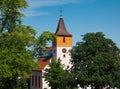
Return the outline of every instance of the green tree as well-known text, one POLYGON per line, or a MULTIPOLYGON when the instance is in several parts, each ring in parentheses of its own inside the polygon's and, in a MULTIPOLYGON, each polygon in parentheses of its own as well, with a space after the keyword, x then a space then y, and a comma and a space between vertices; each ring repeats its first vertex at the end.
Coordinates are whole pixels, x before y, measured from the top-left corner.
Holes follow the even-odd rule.
POLYGON ((66 72, 63 68, 63 64, 62 66, 60 59, 56 60, 52 60, 50 64, 49 62, 49 68, 45 69, 45 73, 44 74, 45 82, 46 80, 51 88, 52 89, 69 89, 67 85, 68 84, 67 81, 68 77, 66 72))
POLYGON ((20 24, 21 24, 21 18, 25 15, 23 14, 22 14, 21 10, 25 9, 25 7, 26 9, 28 5, 26 1, 27 0, 0 0, 0 32, 6 31, 11 32, 12 32, 15 27, 20 24))
POLYGON ((55 34, 49 31, 46 31, 42 32, 42 33, 37 39, 35 44, 34 45, 34 52, 33 52, 36 58, 42 57, 44 54, 44 52, 48 44, 53 42, 55 38, 55 34))
POLYGON ((111 87, 120 87, 120 76, 120 50, 116 45, 111 39, 105 38, 105 36, 104 34, 100 32, 95 32, 97 33, 88 33, 84 35, 83 36, 83 41, 81 42, 79 42, 72 48, 71 53, 73 60, 73 66, 71 70, 72 73, 74 73, 74 80, 76 81, 76 85, 78 85, 78 84, 82 87, 89 86, 87 85, 91 85, 96 89, 104 89, 102 88, 108 85, 111 87))
POLYGON ((36 63, 34 61, 34 57, 32 53, 31 46, 33 46, 33 45, 35 41, 35 32, 31 27, 27 26, 25 26, 21 25, 21 26, 16 27, 12 33, 4 32, 5 33, 0 33, 0 88, 3 89, 26 89, 27 87, 27 82, 30 76, 31 69, 36 66, 36 63))

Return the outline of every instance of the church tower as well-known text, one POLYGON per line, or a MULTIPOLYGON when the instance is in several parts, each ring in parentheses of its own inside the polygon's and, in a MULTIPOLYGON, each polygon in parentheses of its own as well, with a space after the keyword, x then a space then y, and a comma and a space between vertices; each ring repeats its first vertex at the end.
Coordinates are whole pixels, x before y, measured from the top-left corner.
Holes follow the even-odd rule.
POLYGON ((68 33, 64 23, 64 21, 62 17, 62 15, 60 15, 60 16, 57 28, 55 33, 56 37, 55 41, 53 43, 53 59, 55 59, 56 60, 60 58, 61 62, 61 63, 65 65, 65 68, 67 68, 67 66, 71 65, 69 64, 70 62, 71 57, 70 52, 69 52, 72 47, 72 36, 69 32, 68 33))

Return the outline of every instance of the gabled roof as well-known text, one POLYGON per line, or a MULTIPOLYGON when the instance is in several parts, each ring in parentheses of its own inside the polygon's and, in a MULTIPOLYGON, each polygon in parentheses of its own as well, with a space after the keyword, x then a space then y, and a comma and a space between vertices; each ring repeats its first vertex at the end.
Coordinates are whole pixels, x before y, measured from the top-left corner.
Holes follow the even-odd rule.
POLYGON ((55 35, 60 36, 73 36, 68 32, 67 32, 64 22, 63 18, 61 17, 60 17, 58 25, 56 30, 55 35))
POLYGON ((39 66, 38 67, 36 70, 42 70, 47 66, 45 65, 49 65, 48 64, 52 58, 53 57, 45 57, 38 59, 38 61, 37 62, 39 66))
MULTIPOLYGON (((43 70, 48 64, 52 58, 52 54, 51 56, 46 56, 42 57, 37 60, 38 66, 37 68, 33 69, 34 70, 43 70)), ((50 52, 52 49, 52 47, 46 47, 45 53, 46 52, 50 52)))

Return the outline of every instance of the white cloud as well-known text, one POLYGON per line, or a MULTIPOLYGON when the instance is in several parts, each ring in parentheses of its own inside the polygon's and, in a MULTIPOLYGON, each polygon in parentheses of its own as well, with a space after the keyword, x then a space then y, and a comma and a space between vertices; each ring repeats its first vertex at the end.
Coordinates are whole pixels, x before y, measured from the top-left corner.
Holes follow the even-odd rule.
POLYGON ((38 7, 40 9, 42 7, 56 6, 67 4, 80 2, 79 1, 81 0, 26 0, 28 1, 28 5, 29 5, 28 9, 24 11, 24 12, 27 18, 28 17, 35 16, 48 15, 53 14, 49 12, 42 12, 38 11, 38 7))
POLYGON ((76 3, 80 1, 81 0, 28 0, 29 6, 32 8, 42 7, 51 6, 61 5, 65 4, 76 3))
POLYGON ((86 3, 90 4, 95 2, 99 0, 80 0, 81 3, 86 3))
POLYGON ((42 12, 38 11, 38 7, 40 9, 42 7, 56 6, 64 5, 67 4, 80 3, 88 3, 96 1, 97 0, 27 0, 29 5, 28 9, 25 11, 25 15, 28 17, 33 16, 48 15, 52 14, 49 12, 42 12))
POLYGON ((24 12, 27 17, 36 16, 46 15, 50 15, 52 13, 45 12, 41 12, 34 10, 29 10, 25 12, 24 12))

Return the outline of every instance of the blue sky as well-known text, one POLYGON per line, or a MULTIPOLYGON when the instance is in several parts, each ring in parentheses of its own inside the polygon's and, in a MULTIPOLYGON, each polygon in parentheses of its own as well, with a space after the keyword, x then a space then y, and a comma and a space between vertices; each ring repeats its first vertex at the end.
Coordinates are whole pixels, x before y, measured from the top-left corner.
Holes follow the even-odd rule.
POLYGON ((117 45, 120 49, 120 0, 27 0, 29 5, 29 8, 25 10, 24 11, 24 12, 26 16, 27 17, 23 18, 23 24, 32 26, 37 32, 37 35, 39 35, 44 31, 48 30, 55 33, 56 29, 60 15, 60 10, 62 7, 63 13, 62 11, 64 21, 67 29, 73 36, 73 47, 78 41, 82 41, 82 39, 81 35, 84 35, 85 33, 94 32, 103 32, 106 36, 108 38, 112 39, 117 45))

